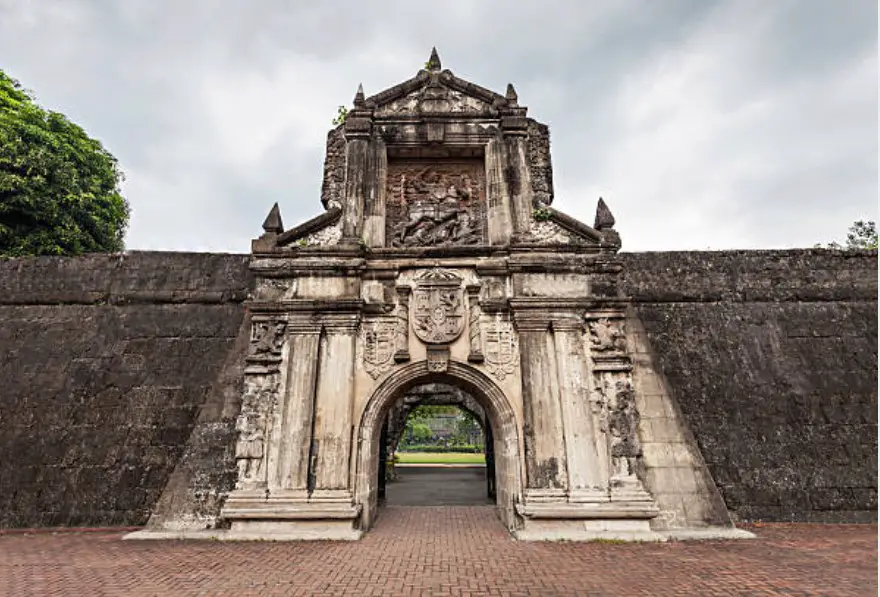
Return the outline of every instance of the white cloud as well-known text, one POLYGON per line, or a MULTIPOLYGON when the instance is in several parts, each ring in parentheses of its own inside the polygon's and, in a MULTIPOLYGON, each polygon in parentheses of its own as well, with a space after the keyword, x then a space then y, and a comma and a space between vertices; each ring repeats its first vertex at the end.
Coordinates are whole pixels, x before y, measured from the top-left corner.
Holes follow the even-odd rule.
POLYGON ((273 201, 279 201, 287 226, 318 213, 324 142, 338 104, 349 104, 359 81, 369 95, 414 75, 436 44, 446 68, 500 92, 512 81, 531 114, 551 125, 557 207, 590 223, 598 196, 607 198, 629 250, 804 246, 841 237, 852 220, 877 216, 877 108, 876 7, 854 3, 836 9, 820 1, 698 0, 520 3, 449 2, 440 9, 399 1, 377 7, 360 4, 126 1, 109 5, 85 0, 0 0, 0 66, 36 92, 41 104, 64 113, 104 143, 119 159, 128 177, 124 188, 133 208, 129 248, 246 251, 273 201))

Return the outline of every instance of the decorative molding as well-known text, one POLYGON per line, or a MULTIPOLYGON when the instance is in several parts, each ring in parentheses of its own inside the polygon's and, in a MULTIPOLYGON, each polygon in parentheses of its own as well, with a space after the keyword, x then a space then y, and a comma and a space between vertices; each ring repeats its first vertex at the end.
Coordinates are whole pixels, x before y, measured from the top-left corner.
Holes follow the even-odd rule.
POLYGON ((399 363, 410 361, 409 344, 409 301, 411 292, 411 288, 407 286, 396 286, 397 301, 396 315, 397 325, 396 329, 397 339, 396 350, 394 354, 394 360, 399 363))
POLYGON ((469 324, 469 349, 468 362, 475 363, 480 363, 484 361, 484 357, 481 342, 481 333, 480 326, 481 310, 479 300, 479 295, 481 288, 479 285, 468 285, 466 289, 468 300, 469 324))
POLYGON ((430 372, 438 373, 447 371, 449 366, 450 354, 448 347, 429 346, 426 353, 427 369, 430 372))

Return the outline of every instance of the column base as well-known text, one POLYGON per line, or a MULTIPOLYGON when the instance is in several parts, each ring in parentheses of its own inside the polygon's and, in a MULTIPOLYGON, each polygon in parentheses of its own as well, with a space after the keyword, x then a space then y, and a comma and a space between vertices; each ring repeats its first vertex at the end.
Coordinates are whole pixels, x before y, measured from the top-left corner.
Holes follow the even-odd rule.
POLYGON ((665 536, 652 530, 649 522, 658 515, 659 511, 648 495, 648 500, 616 501, 607 492, 592 490, 582 490, 573 493, 565 500, 550 500, 548 495, 534 501, 528 493, 525 502, 517 505, 516 510, 523 520, 523 528, 514 532, 515 538, 526 541, 553 540, 586 541, 602 540, 625 541, 666 541, 665 536))
POLYGON ((351 493, 345 490, 317 490, 309 494, 303 490, 277 491, 266 496, 243 491, 232 492, 221 510, 221 518, 231 521, 231 527, 224 540, 273 540, 278 541, 301 540, 358 540, 363 534, 356 526, 361 510, 360 506, 353 505, 351 493))

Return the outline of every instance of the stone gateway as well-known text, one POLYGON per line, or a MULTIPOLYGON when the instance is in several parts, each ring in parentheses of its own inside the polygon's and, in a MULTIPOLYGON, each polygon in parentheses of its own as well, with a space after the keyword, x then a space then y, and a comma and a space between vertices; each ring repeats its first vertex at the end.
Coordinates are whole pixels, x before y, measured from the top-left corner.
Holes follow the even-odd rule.
MULTIPOLYGON (((668 480, 650 483, 639 433, 641 408, 655 408, 633 383, 632 347, 626 342, 631 308, 621 291, 623 264, 617 254, 621 244, 609 207, 600 200, 592 228, 554 209, 548 128, 528 117, 512 86, 502 95, 461 79, 442 67, 435 50, 426 68, 409 80, 368 98, 360 88, 344 123, 329 134, 323 195, 326 212, 290 230, 284 230, 278 206, 273 207, 251 249, 255 288, 247 304, 251 325, 234 453, 237 479, 211 527, 226 539, 357 539, 374 524, 384 479, 384 453, 389 420, 399 425, 401 401, 419 387, 437 383, 472 402, 489 431, 493 494, 502 523, 519 539, 613 539, 654 540, 696 532, 725 536, 738 535, 701 462, 693 457, 668 480), (676 525, 660 513, 674 511, 676 525)), ((195 533, 206 522, 183 509, 167 511, 137 536, 195 533)), ((678 427, 653 429, 655 450, 666 450, 683 441, 678 427)))
POLYGON ((518 539, 741 537, 733 521, 876 522, 877 512, 877 252, 817 250, 624 253, 610 206, 599 198, 592 227, 555 210, 548 127, 529 117, 512 86, 498 94, 444 71, 436 52, 414 78, 367 98, 359 87, 347 119, 328 134, 319 216, 285 229, 278 204, 272 207, 248 255, 148 252, 0 260, 0 447, 0 527, 147 526, 131 538, 212 537, 223 539, 358 539, 394 509, 383 510, 386 459, 398 447, 407 414, 419 404, 454 404, 470 412, 486 439, 486 495, 506 528, 518 539))

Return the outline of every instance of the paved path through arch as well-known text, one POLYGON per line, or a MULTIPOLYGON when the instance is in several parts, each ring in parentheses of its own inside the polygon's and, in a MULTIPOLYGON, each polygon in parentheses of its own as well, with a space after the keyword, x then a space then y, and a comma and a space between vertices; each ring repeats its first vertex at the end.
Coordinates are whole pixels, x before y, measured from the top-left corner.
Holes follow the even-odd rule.
POLYGON ((122 541, 120 532, 13 533, 0 535, 0 596, 89 595, 245 596, 249 595, 368 596, 426 595, 467 596, 577 595, 582 596, 741 596, 786 595, 860 596, 877 594, 877 526, 770 525, 754 529, 760 539, 726 542, 646 544, 519 543, 513 540, 498 520, 492 507, 471 507, 392 507, 383 510, 373 531, 360 542, 247 543, 160 541, 122 541))

